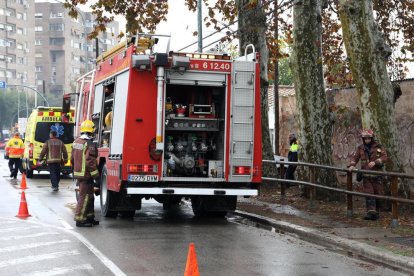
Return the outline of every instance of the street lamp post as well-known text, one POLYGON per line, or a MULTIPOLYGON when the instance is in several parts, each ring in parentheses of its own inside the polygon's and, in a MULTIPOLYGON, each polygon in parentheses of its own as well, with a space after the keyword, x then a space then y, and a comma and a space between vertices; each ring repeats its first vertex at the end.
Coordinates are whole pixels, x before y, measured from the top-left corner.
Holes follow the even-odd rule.
MULTIPOLYGON (((35 92, 38 94, 36 95, 40 95, 40 97, 44 100, 48 107, 50 106, 46 98, 35 88, 34 87, 22 84, 9 84, 6 86, 11 87, 22 87, 30 89, 35 92)), ((37 100, 36 101, 37 103, 37 100)))

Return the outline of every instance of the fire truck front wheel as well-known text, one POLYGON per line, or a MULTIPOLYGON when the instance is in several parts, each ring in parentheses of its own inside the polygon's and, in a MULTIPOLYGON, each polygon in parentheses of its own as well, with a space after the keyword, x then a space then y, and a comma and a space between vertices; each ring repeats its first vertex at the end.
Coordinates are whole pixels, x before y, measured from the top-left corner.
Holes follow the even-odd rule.
POLYGON ((100 198, 101 212, 102 216, 107 217, 116 217, 118 212, 115 209, 117 202, 117 195, 114 191, 109 191, 107 187, 107 170, 105 164, 102 168, 101 175, 100 198))

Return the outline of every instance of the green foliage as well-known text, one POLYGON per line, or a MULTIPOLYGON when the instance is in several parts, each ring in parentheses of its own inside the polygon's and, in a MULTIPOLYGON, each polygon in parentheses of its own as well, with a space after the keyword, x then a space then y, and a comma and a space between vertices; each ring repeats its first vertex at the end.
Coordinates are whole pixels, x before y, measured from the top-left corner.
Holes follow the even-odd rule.
POLYGON ((17 118, 16 117, 15 115, 17 111, 17 96, 19 94, 14 91, 16 90, 6 89, 7 90, 1 89, 0 92, 0 129, 9 129, 12 123, 12 121, 13 117, 17 118))
POLYGON ((283 58, 279 60, 279 85, 292 85, 293 83, 293 77, 292 70, 290 64, 289 58, 283 58))

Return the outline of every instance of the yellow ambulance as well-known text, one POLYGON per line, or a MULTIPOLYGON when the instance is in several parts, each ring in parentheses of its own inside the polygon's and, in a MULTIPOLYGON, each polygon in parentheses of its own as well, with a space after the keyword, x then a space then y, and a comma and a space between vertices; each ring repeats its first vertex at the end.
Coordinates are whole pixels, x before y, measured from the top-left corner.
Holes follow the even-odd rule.
MULTIPOLYGON (((33 178, 33 171, 49 171, 46 162, 37 162, 43 146, 44 142, 49 139, 49 134, 51 130, 55 130, 59 139, 62 140, 66 147, 70 161, 71 151, 71 146, 74 140, 74 110, 72 109, 62 117, 62 107, 36 107, 32 112, 28 119, 26 129, 24 142, 25 146, 24 154, 22 164, 28 178, 33 178)), ((62 165, 62 174, 71 174, 71 165, 69 160, 68 163, 62 165)))

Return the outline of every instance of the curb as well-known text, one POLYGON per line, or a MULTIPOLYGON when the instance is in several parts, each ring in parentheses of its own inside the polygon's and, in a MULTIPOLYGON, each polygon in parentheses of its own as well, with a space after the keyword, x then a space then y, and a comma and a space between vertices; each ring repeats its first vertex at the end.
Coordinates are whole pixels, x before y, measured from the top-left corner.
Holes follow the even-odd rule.
POLYGON ((349 253, 348 255, 356 257, 361 257, 375 263, 379 263, 397 270, 412 273, 414 273, 414 259, 403 256, 397 255, 379 250, 379 248, 360 242, 340 237, 313 229, 281 221, 279 221, 266 217, 242 211, 236 210, 234 214, 251 220, 258 223, 271 226, 281 231, 298 235, 301 239, 327 247, 337 247, 349 253))

